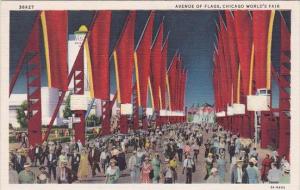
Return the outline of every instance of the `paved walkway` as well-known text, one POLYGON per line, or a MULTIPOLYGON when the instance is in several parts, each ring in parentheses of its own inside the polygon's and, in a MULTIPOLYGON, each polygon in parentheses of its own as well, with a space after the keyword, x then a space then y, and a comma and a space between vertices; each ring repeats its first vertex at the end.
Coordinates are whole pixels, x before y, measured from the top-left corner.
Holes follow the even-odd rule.
MULTIPOLYGON (((203 179, 206 174, 204 156, 205 149, 203 144, 200 148, 200 152, 198 157, 198 161, 196 163, 196 171, 197 172, 193 173, 192 180, 193 183, 205 183, 207 182, 203 179)), ((103 173, 97 173, 95 177, 91 176, 81 182, 77 181, 73 183, 105 183, 105 177, 103 173)), ((185 183, 185 175, 182 174, 183 166, 182 168, 182 163, 178 162, 178 166, 177 171, 178 179, 176 183, 185 183)), ((118 181, 118 183, 130 183, 130 177, 129 172, 126 168, 126 170, 122 171, 122 174, 118 181)), ((271 154, 271 150, 266 149, 262 149, 259 147, 257 147, 257 152, 259 153, 259 157, 258 164, 261 165, 260 163, 265 156, 266 152, 267 153, 271 154)), ((228 161, 227 166, 227 170, 225 179, 225 183, 230 183, 230 170, 229 155, 227 149, 226 152, 226 158, 228 161)), ((211 137, 212 133, 206 134, 204 131, 203 135, 204 137, 203 142, 206 142, 207 138, 211 137)), ((157 151, 161 153, 160 157, 163 161, 164 159, 163 152, 161 148, 157 151)), ((129 153, 126 155, 126 159, 128 162, 131 152, 129 148, 129 153)), ((38 167, 32 167, 32 170, 37 173, 38 171, 38 167)), ((16 144, 12 145, 11 143, 10 148, 16 147, 16 144)), ((56 181, 52 181, 52 183, 57 183, 56 181)), ((162 181, 159 183, 163 183, 162 181)))

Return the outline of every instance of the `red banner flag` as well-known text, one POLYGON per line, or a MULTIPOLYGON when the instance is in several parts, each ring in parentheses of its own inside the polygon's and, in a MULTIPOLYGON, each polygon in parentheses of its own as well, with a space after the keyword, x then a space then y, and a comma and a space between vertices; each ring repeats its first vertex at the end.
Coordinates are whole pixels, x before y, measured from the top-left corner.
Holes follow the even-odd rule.
POLYGON ((231 67, 230 62, 231 64, 230 57, 229 47, 228 44, 230 39, 228 37, 228 32, 222 17, 220 16, 219 15, 220 31, 221 35, 220 35, 222 39, 218 39, 221 40, 223 48, 224 64, 222 65, 224 70, 223 74, 225 79, 224 83, 226 83, 226 100, 225 98, 226 104, 230 104, 232 101, 232 80, 231 71, 231 67))
POLYGON ((148 107, 147 106, 147 102, 148 84, 148 80, 150 72, 150 61, 151 49, 152 37, 154 18, 154 12, 151 12, 139 42, 137 46, 136 53, 136 59, 135 64, 136 62, 136 75, 138 91, 138 96, 140 97, 139 104, 144 108, 148 107))
POLYGON ((181 86, 182 70, 182 59, 179 55, 178 60, 176 66, 176 74, 175 78, 176 76, 175 89, 174 88, 175 92, 174 94, 175 94, 174 100, 175 110, 178 111, 180 110, 180 90, 181 86))
POLYGON ((183 89, 182 106, 184 112, 185 110, 185 104, 186 106, 185 102, 186 92, 187 84, 188 76, 188 72, 186 69, 184 73, 183 89))
POLYGON ((230 58, 230 65, 232 81, 233 94, 232 95, 233 101, 234 103, 239 102, 238 97, 238 93, 241 93, 236 91, 238 91, 238 59, 237 46, 235 30, 234 21, 233 15, 231 11, 226 10, 225 12, 226 18, 227 28, 228 42, 227 40, 228 46, 228 50, 230 58))
POLYGON ((176 80, 176 67, 178 60, 178 53, 176 52, 172 60, 168 70, 167 72, 168 72, 169 91, 170 107, 170 110, 175 110, 175 96, 176 80))
POLYGON ((161 77, 160 88, 161 108, 162 109, 164 110, 166 107, 166 74, 167 60, 168 42, 168 36, 164 43, 162 51, 162 54, 161 59, 162 57, 161 64, 161 77))
POLYGON ((88 63, 90 83, 90 88, 91 96, 103 100, 109 100, 110 96, 109 79, 109 49, 110 39, 111 17, 111 11, 97 11, 95 19, 94 24, 88 37, 88 43, 87 50, 90 52, 86 54, 90 56, 90 60, 88 57, 88 63))
POLYGON ((249 89, 250 73, 251 58, 252 44, 252 22, 249 13, 249 11, 239 10, 238 11, 234 11, 234 15, 235 27, 237 43, 239 57, 241 73, 242 83, 242 90, 245 94, 245 96, 249 89))
POLYGON ((227 77, 226 61, 224 53, 223 39, 222 35, 224 34, 222 29, 221 31, 220 29, 218 36, 218 57, 219 65, 220 73, 219 71, 220 83, 220 88, 224 89, 223 90, 222 96, 220 97, 221 99, 221 110, 226 110, 229 98, 228 99, 229 95, 228 90, 229 92, 227 77))
POLYGON ((114 51, 114 57, 116 76, 117 87, 118 91, 117 93, 118 97, 118 101, 123 104, 130 103, 131 103, 132 87, 132 77, 134 58, 134 39, 135 25, 136 13, 135 11, 131 11, 128 16, 126 22, 124 26, 119 40, 115 50, 114 51))
POLYGON ((254 54, 255 59, 254 70, 254 77, 256 88, 266 88, 267 76, 267 57, 268 35, 268 31, 271 11, 267 10, 267 11, 258 10, 260 11, 252 11, 253 19, 253 32, 254 54))
POLYGON ((48 83, 49 87, 53 87, 65 91, 68 89, 68 71, 67 54, 68 20, 68 11, 43 11, 41 14, 41 18, 43 30, 44 43, 45 49, 45 54, 47 69, 48 83))
POLYGON ((160 97, 160 91, 161 71, 161 51, 163 39, 163 22, 162 22, 159 27, 154 43, 152 46, 151 51, 151 81, 153 93, 154 103, 154 108, 156 111, 160 110, 160 101, 159 103, 160 97))

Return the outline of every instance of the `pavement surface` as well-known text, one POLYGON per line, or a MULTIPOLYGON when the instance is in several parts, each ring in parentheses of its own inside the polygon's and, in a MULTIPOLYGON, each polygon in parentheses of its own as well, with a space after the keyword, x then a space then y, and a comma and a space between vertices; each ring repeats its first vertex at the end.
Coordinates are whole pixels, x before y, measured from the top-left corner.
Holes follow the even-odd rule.
MULTIPOLYGON (((205 150, 204 146, 203 144, 200 148, 200 152, 198 156, 198 160, 196 162, 196 170, 194 174, 193 172, 192 178, 192 182, 193 184, 198 183, 207 183, 204 179, 205 175, 206 175, 204 154, 205 150)), ((105 178, 104 173, 99 172, 101 173, 97 173, 95 177, 90 176, 86 179, 81 181, 76 181, 72 183, 105 183, 105 178)), ((185 183, 185 179, 186 177, 182 172, 183 168, 181 162, 177 161, 178 166, 176 170, 177 172, 178 178, 176 182, 177 183, 185 183)), ((121 177, 119 178, 118 183, 130 183, 130 174, 129 170, 125 170, 121 172, 121 177)), ((260 164, 266 153, 267 153, 271 154, 271 150, 265 149, 261 149, 258 145, 257 150, 257 151, 259 155, 258 163, 259 167, 262 164, 260 164)), ((230 170, 229 155, 227 149, 226 151, 227 167, 227 171, 225 177, 225 183, 230 183, 230 170)), ((206 142, 207 139, 211 137, 212 133, 207 134, 203 131, 203 138, 204 136, 203 142, 206 142)), ((162 161, 165 159, 163 155, 163 151, 161 146, 158 151, 161 154, 160 157, 162 161)), ((127 163, 130 156, 131 154, 130 147, 127 155, 126 153, 126 159, 127 163)), ((38 174, 38 167, 32 167, 32 171, 33 171, 38 174)), ((16 147, 18 145, 16 144, 12 144, 11 143, 10 148, 16 147)), ((52 180, 51 184, 52 183, 57 183, 57 181, 52 180)), ((162 179, 159 183, 163 183, 162 179)), ((91 169, 89 173, 91 174, 91 169)), ((162 143, 164 139, 163 138, 162 143)))

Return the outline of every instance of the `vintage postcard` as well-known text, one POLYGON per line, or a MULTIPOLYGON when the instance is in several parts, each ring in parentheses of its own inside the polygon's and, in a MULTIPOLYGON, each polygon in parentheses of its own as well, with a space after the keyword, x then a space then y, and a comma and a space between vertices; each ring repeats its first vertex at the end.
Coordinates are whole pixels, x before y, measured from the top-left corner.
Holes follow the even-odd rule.
POLYGON ((66 189, 115 189, 119 188, 134 189, 180 189, 184 188, 199 189, 227 189, 232 188, 255 189, 272 189, 299 190, 300 157, 299 153, 300 121, 300 64, 299 59, 300 37, 300 3, 296 1, 162 1, 62 1, 43 2, 29 1, 3 1, 1 5, 1 62, 0 66, 1 112, 1 165, 1 189, 38 189, 43 188, 66 189))

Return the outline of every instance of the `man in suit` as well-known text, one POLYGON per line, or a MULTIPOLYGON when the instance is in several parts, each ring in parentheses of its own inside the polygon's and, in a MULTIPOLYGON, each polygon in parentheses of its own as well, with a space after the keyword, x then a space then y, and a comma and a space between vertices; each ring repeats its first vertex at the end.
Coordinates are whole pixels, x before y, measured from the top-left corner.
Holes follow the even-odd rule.
POLYGON ((34 165, 37 166, 37 160, 39 160, 39 164, 42 165, 42 157, 43 151, 39 144, 36 144, 35 148, 34 149, 34 165))
POLYGON ((46 158, 47 158, 47 163, 48 171, 50 178, 50 182, 52 177, 51 173, 52 174, 53 172, 53 177, 55 181, 56 179, 56 175, 57 159, 57 155, 53 152, 55 151, 51 150, 50 151, 46 158))
POLYGON ((73 173, 70 168, 67 167, 67 162, 63 161, 61 164, 61 165, 62 166, 57 168, 58 172, 57 170, 58 176, 58 184, 68 184, 66 183, 70 184, 74 181, 74 177, 73 173))
POLYGON ((99 163, 100 161, 100 151, 95 147, 97 146, 93 145, 89 152, 88 159, 92 169, 92 175, 94 176, 96 175, 96 171, 95 170, 97 169, 99 173, 100 171, 99 163))
POLYGON ((20 148, 17 152, 17 154, 15 160, 15 165, 14 163, 16 171, 19 173, 23 170, 24 170, 24 165, 26 161, 26 157, 22 154, 22 150, 20 148))
POLYGON ((49 153, 49 147, 47 143, 45 143, 42 147, 42 153, 41 157, 42 165, 43 165, 45 160, 47 157, 49 153))
POLYGON ((231 174, 231 183, 234 184, 242 184, 249 183, 248 176, 248 174, 245 168, 243 168, 243 160, 239 159, 240 160, 237 160, 235 165, 233 166, 231 174))
POLYGON ((77 150, 74 150, 72 155, 70 156, 71 164, 71 168, 73 173, 74 173, 76 179, 77 177, 77 176, 80 160, 80 154, 78 154, 77 150))

